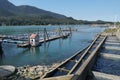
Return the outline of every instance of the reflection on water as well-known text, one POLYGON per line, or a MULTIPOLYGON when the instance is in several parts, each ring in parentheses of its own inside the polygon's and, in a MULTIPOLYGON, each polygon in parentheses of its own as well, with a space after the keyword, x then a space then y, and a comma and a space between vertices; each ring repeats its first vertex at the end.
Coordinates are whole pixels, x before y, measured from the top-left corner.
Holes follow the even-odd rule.
POLYGON ((37 48, 34 47, 31 47, 30 49, 30 53, 36 54, 38 50, 39 53, 40 52, 39 48, 35 47, 37 48))
MULTIPOLYGON (((28 65, 39 65, 43 64, 43 65, 47 64, 48 65, 53 63, 62 61, 73 55, 73 54, 89 45, 92 40, 95 36, 95 35, 104 30, 104 28, 96 27, 91 27, 87 25, 83 25, 79 26, 74 26, 72 27, 78 29, 78 32, 73 32, 72 35, 65 39, 60 39, 44 43, 42 43, 42 45, 38 47, 24 48, 19 48, 15 45, 17 44, 7 43, 2 43, 2 47, 4 52, 4 56, 0 62, 0 65, 6 64, 9 65, 19 66, 28 65)), ((33 32, 38 31, 38 29, 43 29, 45 27, 48 29, 55 29, 59 27, 59 26, 47 27, 47 26, 22 26, 23 27, 19 26, 15 27, 0 27, 0 33, 3 34, 3 33, 8 34, 19 34, 27 33, 28 31, 32 32, 32 29, 34 29, 33 32)), ((64 27, 66 26, 62 26, 60 27, 64 27)))

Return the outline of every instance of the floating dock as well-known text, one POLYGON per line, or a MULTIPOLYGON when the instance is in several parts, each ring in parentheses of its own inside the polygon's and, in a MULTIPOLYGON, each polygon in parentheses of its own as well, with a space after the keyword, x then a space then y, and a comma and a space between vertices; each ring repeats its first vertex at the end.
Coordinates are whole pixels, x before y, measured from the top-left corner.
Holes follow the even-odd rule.
POLYGON ((73 31, 70 27, 68 30, 62 30, 60 27, 57 32, 47 32, 46 28, 44 28, 43 32, 40 32, 36 33, 38 32, 30 34, 25 34, 11 35, 0 35, 1 40, 0 41, 0 42, 11 43, 17 44, 18 47, 23 47, 24 48, 33 46, 34 47, 42 45, 41 44, 41 43, 50 41, 55 40, 61 38, 65 39, 66 38, 71 34, 72 34, 72 30, 73 31), (34 34, 35 34, 37 35, 37 37, 31 38, 29 37, 34 34), (42 39, 43 40, 40 39, 41 37, 42 39))
MULTIPOLYGON (((64 39, 68 37, 69 35, 70 34, 65 34, 67 35, 53 37, 45 40, 44 39, 39 41, 38 47, 39 46, 43 43, 46 42, 51 41, 62 38, 64 39)), ((17 44, 18 47, 24 47, 22 48, 30 47, 32 46, 28 43, 30 42, 25 42, 27 43, 17 44)))
POLYGON ((30 44, 28 43, 20 43, 22 44, 17 44, 17 47, 24 47, 22 48, 30 47, 30 44))

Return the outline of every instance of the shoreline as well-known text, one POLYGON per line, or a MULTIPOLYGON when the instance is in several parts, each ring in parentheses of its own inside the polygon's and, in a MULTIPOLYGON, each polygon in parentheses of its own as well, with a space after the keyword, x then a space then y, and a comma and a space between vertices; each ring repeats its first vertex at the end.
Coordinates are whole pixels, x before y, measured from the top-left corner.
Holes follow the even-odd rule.
POLYGON ((58 66, 60 63, 55 63, 51 65, 40 65, 32 66, 28 65, 19 67, 16 67, 16 69, 15 73, 11 76, 7 77, 7 79, 12 80, 10 79, 17 80, 26 80, 27 79, 28 80, 41 78, 45 73, 50 71, 58 66))
POLYGON ((53 26, 70 26, 79 25, 77 26, 82 25, 89 25, 91 27, 110 27, 105 25, 106 24, 96 24, 98 25, 92 24, 65 24, 61 25, 63 24, 57 25, 58 24, 54 25, 0 25, 0 27, 5 27, 18 26, 50 26, 48 27, 53 26))
MULTIPOLYGON (((19 67, 16 67, 17 72, 12 76, 8 77, 8 79, 12 79, 17 80, 17 79, 21 80, 26 79, 24 80, 28 79, 26 80, 36 79, 42 77, 46 72, 50 71, 58 66, 60 63, 55 63, 51 65, 38 65, 32 66, 28 65, 19 67)), ((106 33, 103 34, 106 35, 106 33)), ((105 32, 105 31, 104 30, 104 32, 105 32)), ((114 31, 114 33, 115 33, 115 32, 114 31)))

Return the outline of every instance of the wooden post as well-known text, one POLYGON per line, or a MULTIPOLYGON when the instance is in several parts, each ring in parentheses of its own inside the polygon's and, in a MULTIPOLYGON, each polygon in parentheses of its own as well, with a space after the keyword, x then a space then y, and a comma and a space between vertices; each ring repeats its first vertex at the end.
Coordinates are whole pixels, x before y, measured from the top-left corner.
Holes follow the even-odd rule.
POLYGON ((45 30, 46 36, 49 41, 49 37, 46 29, 45 30))
POLYGON ((28 41, 29 45, 31 45, 30 42, 30 36, 31 36, 28 32, 28 41))
POLYGON ((69 29, 71 35, 72 33, 72 31, 70 26, 69 29))
POLYGON ((61 36, 60 32, 60 28, 58 29, 59 35, 60 36, 61 36))
POLYGON ((46 28, 44 28, 44 42, 46 42, 46 32, 45 34, 46 28))
POLYGON ((49 41, 49 38, 46 28, 44 28, 44 42, 46 42, 46 37, 49 41))
POLYGON ((28 32, 28 39, 29 47, 31 45, 30 42, 30 38, 31 34, 30 33, 30 29, 28 32))
POLYGON ((63 36, 61 28, 59 28, 59 36, 63 37, 61 36, 63 36))

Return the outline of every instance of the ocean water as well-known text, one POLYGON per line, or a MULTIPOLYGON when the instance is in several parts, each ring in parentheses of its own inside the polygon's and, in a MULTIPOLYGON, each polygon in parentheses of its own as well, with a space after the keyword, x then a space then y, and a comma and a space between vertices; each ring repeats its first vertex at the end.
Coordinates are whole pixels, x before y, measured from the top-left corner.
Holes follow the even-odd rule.
POLYGON ((58 27, 64 28, 71 27, 75 29, 77 29, 77 31, 73 31, 72 34, 72 36, 70 36, 66 39, 60 39, 48 42, 45 45, 44 43, 40 46, 39 47, 25 48, 18 48, 16 44, 10 43, 2 43, 2 47, 3 53, 0 58, 0 65, 12 65, 16 66, 31 65, 31 66, 36 65, 49 65, 58 62, 60 62, 68 58, 74 54, 78 51, 81 50, 89 45, 96 35, 97 34, 101 32, 106 28, 102 27, 92 27, 88 25, 68 25, 70 26, 65 25, 63 26, 9 26, 5 27, 5 26, 0 27, 0 34, 11 35, 25 34, 30 33, 39 32, 45 28, 47 28, 47 30, 54 30, 60 28, 58 27))

